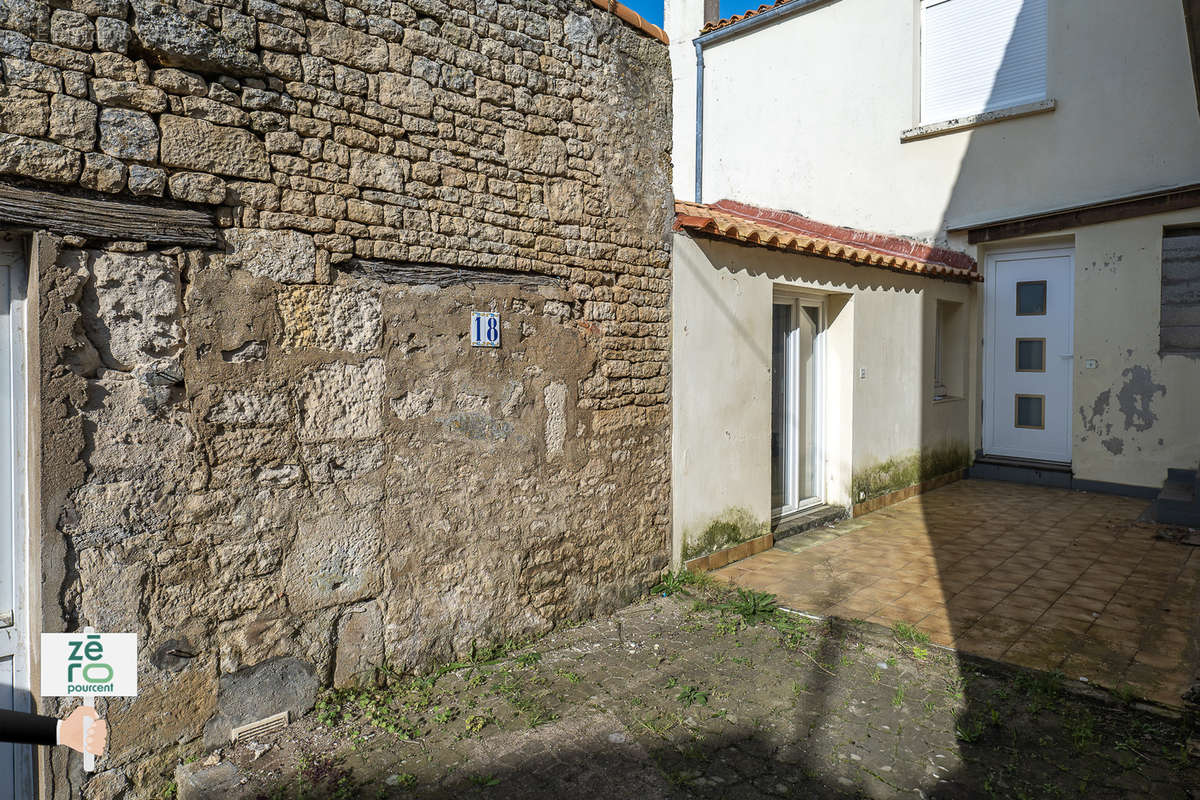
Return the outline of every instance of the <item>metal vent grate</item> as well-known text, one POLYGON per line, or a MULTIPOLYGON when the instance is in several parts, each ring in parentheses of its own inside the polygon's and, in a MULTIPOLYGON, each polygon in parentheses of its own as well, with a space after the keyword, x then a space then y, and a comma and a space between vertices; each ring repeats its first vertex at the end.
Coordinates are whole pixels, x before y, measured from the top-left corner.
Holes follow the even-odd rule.
POLYGON ((232 728, 231 743, 236 743, 241 740, 271 733, 281 730, 288 725, 288 712, 284 711, 248 724, 232 728))

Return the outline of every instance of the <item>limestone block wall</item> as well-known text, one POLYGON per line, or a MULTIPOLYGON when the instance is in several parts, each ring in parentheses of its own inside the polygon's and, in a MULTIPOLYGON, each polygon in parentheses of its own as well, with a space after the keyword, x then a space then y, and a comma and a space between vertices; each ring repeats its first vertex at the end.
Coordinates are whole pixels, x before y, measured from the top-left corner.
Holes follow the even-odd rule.
MULTIPOLYGON (((218 233, 214 247, 29 229, 38 310, 42 628, 139 631, 141 648, 140 696, 107 702, 111 752, 88 785, 138 798, 160 791, 180 754, 226 742, 231 727, 283 709, 303 711, 318 685, 358 681, 380 665, 407 670, 617 605, 643 590, 669 559, 669 366, 670 82, 666 48, 582 0, 414 0, 173 0, 6 0, 0 4, 0 182, 78 196, 211 211, 218 233), (501 312, 502 348, 471 348, 468 330, 471 310, 501 312)), ((73 796, 79 771, 57 750, 45 771, 52 796, 73 796)))

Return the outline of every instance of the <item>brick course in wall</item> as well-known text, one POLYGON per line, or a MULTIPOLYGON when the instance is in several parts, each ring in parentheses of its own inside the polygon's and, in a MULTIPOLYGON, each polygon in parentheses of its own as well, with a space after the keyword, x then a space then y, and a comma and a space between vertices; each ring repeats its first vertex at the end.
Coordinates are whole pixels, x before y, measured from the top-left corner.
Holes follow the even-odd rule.
MULTIPOLYGON (((411 669, 618 604, 644 590, 667 561, 670 451, 669 376, 670 77, 666 48, 586 0, 490 2, 151 0, 3 1, 0 11, 0 182, 72 196, 210 211, 219 235, 217 247, 122 239, 27 225, 39 315, 43 628, 67 631, 86 624, 141 633, 142 694, 106 704, 112 746, 96 784, 138 798, 160 791, 181 754, 219 745, 232 727, 282 709, 304 710, 317 686, 371 679, 377 666, 411 669), (504 345, 497 351, 469 347, 471 310, 500 311, 504 345)), ((45 774, 56 791, 69 792, 78 776, 56 750, 45 774)))

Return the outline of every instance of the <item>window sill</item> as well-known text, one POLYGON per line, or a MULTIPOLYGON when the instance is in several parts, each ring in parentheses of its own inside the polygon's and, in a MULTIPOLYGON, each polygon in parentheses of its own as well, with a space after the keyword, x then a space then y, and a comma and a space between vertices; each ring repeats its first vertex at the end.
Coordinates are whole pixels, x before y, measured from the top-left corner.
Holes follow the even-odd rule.
POLYGON ((948 395, 943 397, 934 397, 932 401, 935 405, 954 402, 960 402, 966 399, 961 396, 948 395))
POLYGON ((920 125, 902 132, 900 138, 901 143, 905 143, 975 128, 994 123, 1054 111, 1058 102, 1054 98, 1049 98, 1044 100, 957 118, 939 122, 920 125))

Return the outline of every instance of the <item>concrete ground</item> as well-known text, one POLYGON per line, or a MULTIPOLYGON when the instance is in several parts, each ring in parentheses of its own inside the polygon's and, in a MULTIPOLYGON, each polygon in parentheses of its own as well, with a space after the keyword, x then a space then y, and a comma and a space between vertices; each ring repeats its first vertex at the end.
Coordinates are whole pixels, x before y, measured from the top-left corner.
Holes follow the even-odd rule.
POLYGON ((1177 717, 1100 693, 1082 683, 966 658, 924 642, 921 633, 773 611, 765 595, 733 593, 710 579, 690 577, 685 585, 670 580, 655 596, 608 617, 557 631, 547 637, 413 679, 391 678, 387 687, 335 693, 323 697, 314 713, 283 731, 180 767, 179 797, 284 798, 830 798, 1108 798, 1131 797, 1196 799, 1200 765, 1188 752, 1186 728, 1177 717))
POLYGON ((917 625, 936 642, 970 653, 1043 670, 1053 670, 1174 706, 1197 677, 1200 660, 1200 549, 1157 537, 1163 529, 1137 521, 1148 501, 999 482, 964 480, 837 526, 782 540, 773 549, 713 573, 720 579, 777 595, 784 606, 811 613, 861 619, 889 626, 899 621, 917 625))

